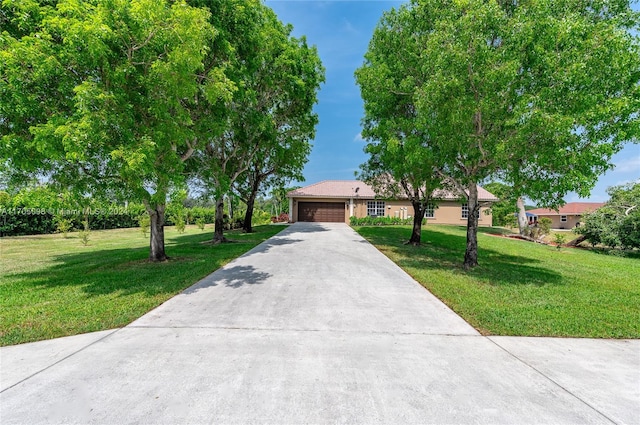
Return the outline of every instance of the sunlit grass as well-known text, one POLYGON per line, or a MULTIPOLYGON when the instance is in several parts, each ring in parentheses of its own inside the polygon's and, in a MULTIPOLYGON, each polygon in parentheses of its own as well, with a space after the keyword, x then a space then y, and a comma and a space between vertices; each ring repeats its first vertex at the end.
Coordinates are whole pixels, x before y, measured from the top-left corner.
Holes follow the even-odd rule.
POLYGON ((47 235, 0 238, 0 345, 9 345, 124 326, 227 263, 283 229, 283 226, 260 226, 255 228, 255 233, 227 232, 227 237, 236 243, 216 245, 202 244, 212 238, 211 230, 203 231, 189 225, 183 235, 170 227, 165 230, 166 252, 171 258, 168 262, 157 264, 148 263, 148 240, 139 229, 92 231, 88 245, 84 247, 77 233, 70 233, 68 238, 58 235, 47 235))
POLYGON ((559 250, 554 247, 489 235, 492 229, 482 229, 479 235, 479 266, 468 273, 462 269, 462 263, 465 247, 465 229, 460 227, 428 225, 423 232, 421 248, 403 245, 410 235, 410 227, 361 227, 355 229, 418 281, 484 334, 501 335, 630 338, 640 338, 640 258, 627 258, 579 249, 563 248, 559 250))

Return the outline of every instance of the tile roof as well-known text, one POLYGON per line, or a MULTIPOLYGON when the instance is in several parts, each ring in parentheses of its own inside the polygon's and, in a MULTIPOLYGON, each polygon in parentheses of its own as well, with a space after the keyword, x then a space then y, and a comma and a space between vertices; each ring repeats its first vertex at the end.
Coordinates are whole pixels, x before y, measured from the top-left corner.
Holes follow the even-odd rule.
MULTIPOLYGON (((359 198, 372 199, 376 197, 376 193, 371 186, 361 181, 353 180, 326 180, 305 187, 294 190, 288 193, 287 197, 291 198, 296 197, 337 198, 359 198)), ((478 186, 479 201, 496 201, 499 199, 483 188, 478 186)), ((436 195, 439 199, 458 200, 459 196, 448 191, 437 191, 436 195)))
POLYGON ((593 211, 605 205, 605 203, 591 202, 571 202, 573 203, 568 203, 558 209, 558 211, 552 209, 542 208, 534 209, 526 212, 537 215, 581 215, 588 211, 593 211))

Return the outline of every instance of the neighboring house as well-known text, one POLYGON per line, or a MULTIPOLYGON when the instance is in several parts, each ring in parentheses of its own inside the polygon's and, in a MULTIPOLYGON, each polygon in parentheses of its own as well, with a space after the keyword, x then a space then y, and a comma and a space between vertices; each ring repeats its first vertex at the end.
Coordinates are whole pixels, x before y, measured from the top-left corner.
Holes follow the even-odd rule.
POLYGON ((540 208, 527 211, 527 214, 533 215, 533 224, 537 223, 543 216, 552 220, 551 228, 556 229, 572 229, 575 227, 579 226, 582 219, 582 215, 587 212, 594 211, 606 204, 605 203, 585 202, 571 202, 573 203, 568 203, 556 210, 540 208))
MULTIPOLYGON (((292 222, 302 221, 321 222, 342 222, 349 223, 349 218, 353 216, 360 218, 368 216, 382 216, 406 218, 413 217, 414 212, 410 202, 406 199, 395 199, 391 200, 378 198, 370 185, 360 181, 347 181, 327 180, 288 192, 290 217, 292 222)), ((425 216, 429 223, 444 224, 466 225, 468 214, 468 206, 459 197, 447 192, 438 193, 439 200, 434 201, 434 206, 427 209, 425 216)), ((479 226, 492 226, 492 217, 488 206, 482 206, 479 221, 479 226)), ((495 196, 482 188, 478 186, 479 201, 486 205, 499 200, 495 196)))

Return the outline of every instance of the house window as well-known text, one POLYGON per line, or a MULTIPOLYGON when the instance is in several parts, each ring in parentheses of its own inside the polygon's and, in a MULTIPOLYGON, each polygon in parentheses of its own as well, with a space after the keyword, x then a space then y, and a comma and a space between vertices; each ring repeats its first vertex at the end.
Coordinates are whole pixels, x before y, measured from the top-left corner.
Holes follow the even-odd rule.
POLYGON ((468 205, 469 204, 466 203, 462 204, 462 218, 464 219, 468 219, 469 210, 468 205))
POLYGON ((567 222, 567 217, 566 215, 562 215, 560 218, 560 221, 563 222, 567 222))
MULTIPOLYGON (((467 203, 463 203, 465 204, 462 204, 462 218, 464 219, 468 219, 469 215, 469 208, 467 203)), ((480 217, 480 209, 479 208, 475 216, 479 219, 480 217)))
POLYGON ((385 214, 385 202, 383 201, 368 201, 367 204, 367 215, 370 216, 376 217, 377 216, 384 216, 385 214))
POLYGON ((434 205, 430 203, 426 206, 425 211, 425 218, 434 218, 435 216, 435 214, 434 205))

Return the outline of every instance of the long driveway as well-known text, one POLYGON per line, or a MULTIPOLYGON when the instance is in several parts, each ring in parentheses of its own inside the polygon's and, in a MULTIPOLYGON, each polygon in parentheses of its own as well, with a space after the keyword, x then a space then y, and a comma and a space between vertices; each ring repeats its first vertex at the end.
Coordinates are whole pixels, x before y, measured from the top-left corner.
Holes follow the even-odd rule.
POLYGON ((4 348, 0 349, 0 424, 74 423, 225 424, 319 424, 534 423, 575 424, 640 423, 640 341, 534 338, 483 337, 346 225, 297 223, 123 329, 4 348))

